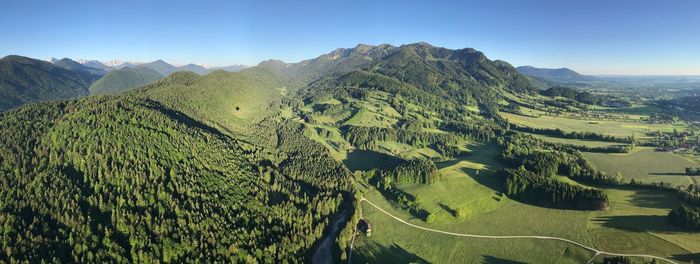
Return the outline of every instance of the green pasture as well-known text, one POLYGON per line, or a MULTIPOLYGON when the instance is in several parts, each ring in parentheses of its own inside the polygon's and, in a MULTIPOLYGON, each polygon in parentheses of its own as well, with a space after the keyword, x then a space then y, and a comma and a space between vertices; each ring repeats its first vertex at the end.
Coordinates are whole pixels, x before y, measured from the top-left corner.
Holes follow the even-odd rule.
POLYGON ((699 182, 700 176, 687 176, 684 171, 686 167, 697 166, 697 164, 693 163, 679 155, 667 152, 657 151, 651 148, 645 148, 639 147, 630 153, 620 154, 598 153, 584 153, 584 157, 596 168, 610 174, 614 174, 620 172, 624 178, 638 180, 644 182, 657 182, 661 181, 670 183, 674 185, 685 185, 699 182))
POLYGON ((679 131, 683 131, 687 128, 687 124, 683 123, 663 124, 654 124, 605 120, 596 120, 578 119, 543 115, 538 117, 531 117, 502 112, 499 114, 512 123, 528 127, 550 129, 560 129, 569 132, 573 131, 580 132, 592 132, 619 137, 626 137, 634 135, 641 137, 647 133, 659 131, 666 132, 671 132, 675 129, 679 131))

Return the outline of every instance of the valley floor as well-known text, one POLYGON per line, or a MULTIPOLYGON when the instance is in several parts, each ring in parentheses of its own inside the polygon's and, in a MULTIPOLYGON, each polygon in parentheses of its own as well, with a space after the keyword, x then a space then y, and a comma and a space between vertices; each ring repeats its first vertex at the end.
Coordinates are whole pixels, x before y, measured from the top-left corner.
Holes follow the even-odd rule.
MULTIPOLYGON (((413 225, 450 232, 497 236, 526 235, 561 237, 605 251, 629 254, 647 254, 670 258, 683 262, 700 261, 700 235, 684 232, 665 222, 665 216, 669 210, 678 206, 679 202, 673 194, 658 191, 629 189, 606 189, 610 199, 610 208, 605 211, 582 211, 550 209, 524 204, 500 195, 500 188, 493 172, 501 166, 494 159, 498 153, 492 145, 476 146, 471 154, 454 161, 440 164, 445 181, 429 185, 414 184, 402 186, 403 190, 415 195, 420 204, 435 216, 434 221, 428 223, 395 206, 377 191, 370 191, 364 195, 370 201, 390 213, 413 225), (454 210, 465 207, 471 210, 466 218, 458 218, 454 210)), ((372 224, 372 237, 361 236, 356 240, 352 260, 356 263, 387 263, 420 261, 438 263, 584 263, 594 257, 593 252, 565 242, 545 240, 496 240, 481 238, 459 237, 420 230, 399 223, 370 204, 363 203, 363 217, 372 224)))

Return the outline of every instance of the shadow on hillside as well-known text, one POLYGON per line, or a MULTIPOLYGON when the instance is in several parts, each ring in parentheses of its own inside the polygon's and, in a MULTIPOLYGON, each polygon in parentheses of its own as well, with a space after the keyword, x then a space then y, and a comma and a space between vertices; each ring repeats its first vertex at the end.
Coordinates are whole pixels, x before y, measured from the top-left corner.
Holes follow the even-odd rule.
POLYGON ((497 195, 504 191, 504 186, 503 182, 506 180, 502 176, 496 173, 480 171, 477 176, 477 170, 469 168, 461 168, 461 171, 468 175, 480 184, 485 186, 495 191, 497 195))
POLYGON ((495 143, 491 143, 489 144, 478 144, 472 145, 472 149, 468 152, 447 161, 439 162, 435 164, 438 169, 440 169, 454 165, 462 161, 467 161, 479 164, 483 164, 486 170, 496 170, 504 166, 498 161, 500 156, 501 150, 495 143))
POLYGON ((685 262, 689 262, 693 261, 695 263, 700 263, 700 253, 690 253, 688 254, 683 254, 673 255, 672 258, 677 260, 685 262))
POLYGON ((438 169, 441 169, 452 166, 460 162, 465 159, 466 159, 471 155, 473 155, 471 153, 467 153, 460 156, 446 161, 440 162, 436 162, 435 164, 438 169))
POLYGON ((667 209, 674 208, 676 205, 673 204, 673 200, 670 193, 661 191, 653 190, 637 190, 631 198, 630 203, 638 207, 654 208, 663 209, 667 209))
POLYGON ((374 242, 369 242, 365 247, 369 248, 370 254, 362 255, 359 250, 354 252, 358 253, 353 255, 353 262, 358 263, 429 263, 428 261, 404 249, 400 246, 396 244, 387 247, 374 242))
POLYGON ((437 204, 444 210, 454 217, 457 217, 457 211, 442 203, 437 204))
POLYGON ((374 151, 368 150, 356 150, 347 154, 347 158, 343 161, 344 165, 351 171, 356 171, 358 170, 365 171, 378 168, 386 168, 394 166, 400 163, 402 161, 400 159, 390 155, 374 151))
POLYGON ((681 177, 689 176, 682 172, 653 172, 648 174, 651 174, 649 175, 666 176, 683 176, 681 177))
POLYGON ((666 223, 666 216, 633 215, 628 216, 613 216, 597 217, 591 220, 594 222, 602 224, 602 226, 612 228, 635 232, 676 232, 680 230, 666 223))
POLYGON ((185 114, 176 110, 169 108, 165 106, 159 102, 149 99, 145 99, 145 103, 143 106, 152 110, 159 111, 170 118, 185 125, 189 127, 193 127, 218 136, 223 137, 227 137, 218 130, 192 118, 185 114))
POLYGON ((483 260, 482 263, 487 264, 521 264, 526 262, 522 262, 505 259, 492 256, 483 256, 483 260))

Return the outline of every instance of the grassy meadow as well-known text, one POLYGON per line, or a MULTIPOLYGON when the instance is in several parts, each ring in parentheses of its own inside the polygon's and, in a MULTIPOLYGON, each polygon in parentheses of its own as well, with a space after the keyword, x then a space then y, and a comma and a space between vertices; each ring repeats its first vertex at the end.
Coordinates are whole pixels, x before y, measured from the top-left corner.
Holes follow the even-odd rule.
POLYGON ((654 124, 605 120, 589 120, 550 116, 544 115, 537 117, 532 117, 513 114, 509 113, 501 112, 500 115, 511 122, 516 124, 535 128, 556 129, 560 129, 566 131, 585 131, 599 133, 612 136, 621 137, 626 137, 635 135, 640 137, 647 133, 659 131, 666 132, 671 132, 675 129, 682 132, 688 126, 684 123, 662 124, 654 124))
MULTIPOLYGON (((444 178, 442 182, 431 184, 404 184, 401 189, 413 195, 421 206, 434 215, 434 220, 428 223, 397 207, 375 190, 366 193, 365 197, 389 212, 415 225, 452 232, 487 235, 537 235, 562 237, 605 250, 626 253, 646 253, 669 257, 683 262, 700 261, 700 236, 682 231, 665 222, 665 216, 670 209, 678 206, 679 202, 673 194, 661 191, 626 189, 606 189, 610 199, 609 209, 605 211, 583 211, 550 209, 521 203, 500 195, 502 179, 493 173, 504 166, 497 161, 498 149, 494 144, 471 146, 472 153, 451 161, 437 164, 444 178), (467 217, 458 217, 455 210, 467 208, 467 217)), ((355 243, 353 262, 394 263, 422 262, 439 263, 584 263, 593 257, 592 253, 582 248, 561 242, 528 240, 504 240, 458 237, 416 229, 402 224, 365 203, 362 207, 363 217, 372 223, 372 237, 359 236, 355 243)), ((572 184, 583 185, 560 175, 561 180, 572 184)))
POLYGON ((678 155, 666 152, 656 151, 651 148, 638 147, 630 153, 620 154, 594 153, 583 153, 587 160, 596 168, 609 174, 613 174, 619 172, 627 179, 633 179, 645 182, 656 182, 663 181, 676 185, 680 184, 685 185, 700 182, 700 176, 687 176, 684 171, 686 167, 698 166, 696 164, 678 155))
POLYGON ((631 253, 644 252, 651 254, 670 257, 685 262, 692 260, 696 262, 700 261, 700 235, 684 231, 666 222, 666 216, 671 208, 679 207, 680 202, 675 195, 669 192, 654 190, 646 190, 622 188, 605 189, 610 199, 609 210, 592 212, 590 216, 587 228, 601 250, 623 253, 631 253))

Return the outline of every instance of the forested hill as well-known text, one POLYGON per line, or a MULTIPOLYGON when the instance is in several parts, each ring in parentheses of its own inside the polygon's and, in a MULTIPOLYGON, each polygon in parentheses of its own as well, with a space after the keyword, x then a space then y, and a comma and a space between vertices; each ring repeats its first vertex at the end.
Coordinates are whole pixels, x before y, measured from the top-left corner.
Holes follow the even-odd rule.
POLYGON ((591 76, 582 75, 568 68, 559 68, 555 69, 545 68, 538 68, 530 66, 520 66, 516 68, 519 72, 528 76, 539 78, 549 81, 560 82, 571 82, 590 81, 596 79, 591 76))
POLYGON ((6 56, 0 60, 0 111, 16 107, 28 103, 59 99, 63 99, 74 98, 88 94, 89 81, 85 79, 83 75, 77 72, 57 67, 48 62, 19 56, 6 56))
POLYGON ((131 89, 143 86, 163 78, 163 76, 154 70, 146 67, 138 66, 133 68, 127 67, 110 71, 100 79, 90 85, 89 89, 91 94, 95 95, 104 94, 116 94, 131 89))
POLYGON ((322 234, 331 217, 350 196, 349 172, 337 161, 330 158, 325 148, 300 135, 299 126, 292 123, 269 121, 265 128, 276 135, 275 152, 241 141, 232 134, 216 129, 172 107, 182 107, 185 111, 206 116, 210 111, 199 111, 198 103, 212 99, 193 97, 212 85, 228 86, 230 90, 218 96, 239 95, 236 91, 248 76, 224 72, 204 77, 188 73, 175 74, 145 89, 117 96, 89 97, 74 101, 29 105, 0 114, 0 195, 5 202, 0 213, 0 224, 3 228, 3 248, 0 259, 9 260, 72 262, 249 262, 255 259, 262 262, 302 261, 313 244, 322 234), (180 89, 192 89, 192 93, 180 93, 180 89))

